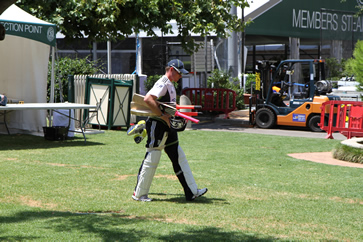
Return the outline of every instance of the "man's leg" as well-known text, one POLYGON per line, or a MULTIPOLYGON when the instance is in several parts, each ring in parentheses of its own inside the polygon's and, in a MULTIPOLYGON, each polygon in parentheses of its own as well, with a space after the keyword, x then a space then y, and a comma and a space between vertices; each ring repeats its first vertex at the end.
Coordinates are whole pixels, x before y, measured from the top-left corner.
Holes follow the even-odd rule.
POLYGON ((150 119, 148 119, 146 123, 146 128, 148 137, 146 145, 146 154, 144 159, 139 170, 137 182, 133 195, 133 199, 141 201, 152 201, 148 197, 149 190, 157 167, 160 160, 161 154, 161 150, 163 149, 168 136, 168 134, 165 129, 165 125, 158 121, 150 119))
POLYGON ((144 159, 139 171, 137 182, 137 184, 135 188, 134 195, 136 198, 140 198, 142 196, 147 196, 157 167, 160 160, 161 155, 161 151, 160 150, 152 149, 148 148, 144 159))
POLYGON ((185 154, 180 146, 177 143, 172 145, 165 147, 165 151, 169 157, 169 158, 172 162, 175 174, 176 174, 179 180, 179 181, 183 187, 186 199, 187 201, 193 200, 194 195, 198 193, 197 185, 195 181, 191 170, 188 162, 186 158, 185 154))

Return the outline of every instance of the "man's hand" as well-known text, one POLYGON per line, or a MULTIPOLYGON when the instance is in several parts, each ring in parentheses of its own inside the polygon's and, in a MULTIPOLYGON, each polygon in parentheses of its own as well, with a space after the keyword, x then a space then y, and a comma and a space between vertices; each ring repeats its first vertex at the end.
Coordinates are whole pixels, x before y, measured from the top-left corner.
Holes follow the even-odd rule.
POLYGON ((167 124, 170 128, 170 121, 171 115, 166 113, 167 114, 163 114, 161 117, 167 124))

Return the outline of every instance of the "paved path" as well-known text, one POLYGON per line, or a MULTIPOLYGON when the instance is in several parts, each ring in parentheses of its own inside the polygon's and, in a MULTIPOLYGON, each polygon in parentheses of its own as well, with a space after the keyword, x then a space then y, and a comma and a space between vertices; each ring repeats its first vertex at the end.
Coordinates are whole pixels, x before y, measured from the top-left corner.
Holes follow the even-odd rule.
MULTIPOLYGON (((192 124, 191 127, 192 129, 205 130, 221 131, 240 132, 258 134, 276 135, 285 136, 301 137, 314 138, 319 138, 323 139, 327 136, 327 132, 313 132, 305 128, 287 127, 289 126, 282 127, 278 127, 271 129, 262 129, 254 127, 248 124, 248 119, 246 118, 231 119, 217 118, 213 119, 204 117, 196 117, 200 120, 200 124, 192 124)), ((334 139, 339 140, 346 140, 346 137, 337 132, 333 134, 334 139)))
POLYGON ((336 159, 333 158, 332 152, 313 152, 311 153, 299 153, 287 154, 290 156, 297 159, 307 160, 309 161, 331 165, 341 166, 359 168, 363 168, 363 164, 350 162, 340 160, 336 159))

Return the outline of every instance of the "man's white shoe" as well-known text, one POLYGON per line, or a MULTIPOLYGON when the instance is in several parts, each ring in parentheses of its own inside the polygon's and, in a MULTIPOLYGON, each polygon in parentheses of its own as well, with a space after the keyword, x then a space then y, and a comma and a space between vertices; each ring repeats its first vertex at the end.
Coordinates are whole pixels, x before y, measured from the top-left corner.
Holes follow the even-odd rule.
POLYGON ((139 198, 134 195, 132 195, 132 198, 137 201, 147 202, 151 202, 153 200, 146 195, 143 195, 139 197, 139 198))
POLYGON ((194 199, 201 196, 205 194, 208 190, 207 188, 202 188, 204 189, 197 189, 197 194, 195 194, 192 198, 193 201, 194 199))

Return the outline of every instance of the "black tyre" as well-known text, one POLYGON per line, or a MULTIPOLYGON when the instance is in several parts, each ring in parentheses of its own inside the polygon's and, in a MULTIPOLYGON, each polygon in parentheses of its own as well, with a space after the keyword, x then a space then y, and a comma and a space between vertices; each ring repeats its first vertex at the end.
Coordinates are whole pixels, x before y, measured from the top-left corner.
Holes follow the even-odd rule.
POLYGON ((318 125, 320 122, 321 116, 319 115, 315 115, 311 117, 308 123, 308 129, 309 127, 311 131, 316 132, 320 132, 322 131, 319 125, 318 125))
POLYGON ((274 114, 270 109, 266 108, 260 108, 262 109, 258 109, 256 113, 256 122, 257 126, 261 128, 268 129, 274 127, 274 126, 276 122, 276 118, 274 114))

